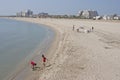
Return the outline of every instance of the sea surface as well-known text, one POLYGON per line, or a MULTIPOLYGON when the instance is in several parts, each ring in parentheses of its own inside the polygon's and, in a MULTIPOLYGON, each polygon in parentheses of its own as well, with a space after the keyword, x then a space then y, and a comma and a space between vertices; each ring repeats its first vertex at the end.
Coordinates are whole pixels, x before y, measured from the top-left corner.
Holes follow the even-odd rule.
POLYGON ((18 65, 29 56, 30 59, 30 55, 36 54, 35 53, 36 49, 40 48, 39 47, 44 45, 44 42, 46 46, 48 42, 48 41, 52 40, 53 36, 54 36, 54 32, 49 28, 43 25, 40 25, 32 23, 19 21, 7 19, 4 19, 0 18, 0 80, 2 80, 7 76, 9 75, 16 69, 17 65, 18 65))

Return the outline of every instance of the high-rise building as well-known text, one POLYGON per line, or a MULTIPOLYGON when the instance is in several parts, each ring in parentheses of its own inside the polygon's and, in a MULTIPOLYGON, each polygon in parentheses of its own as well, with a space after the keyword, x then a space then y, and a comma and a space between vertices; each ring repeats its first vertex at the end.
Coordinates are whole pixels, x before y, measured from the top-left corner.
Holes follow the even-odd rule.
POLYGON ((27 11, 22 11, 17 13, 16 15, 19 17, 31 17, 33 15, 33 11, 29 10, 25 10, 27 11))
POLYGON ((31 17, 33 15, 33 11, 32 11, 28 9, 26 12, 26 17, 31 17))
POLYGON ((89 10, 82 10, 84 11, 79 11, 79 15, 80 17, 88 19, 92 19, 94 17, 98 16, 98 15, 97 11, 89 10))

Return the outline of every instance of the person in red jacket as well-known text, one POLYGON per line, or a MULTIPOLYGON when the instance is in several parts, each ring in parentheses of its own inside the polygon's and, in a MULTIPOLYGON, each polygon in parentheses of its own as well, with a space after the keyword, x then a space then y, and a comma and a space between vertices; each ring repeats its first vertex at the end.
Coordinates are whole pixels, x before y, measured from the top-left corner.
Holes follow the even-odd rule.
POLYGON ((42 61, 45 68, 46 59, 47 60, 45 56, 42 54, 42 61))
POLYGON ((36 65, 37 65, 35 62, 31 61, 32 69, 34 70, 36 65))

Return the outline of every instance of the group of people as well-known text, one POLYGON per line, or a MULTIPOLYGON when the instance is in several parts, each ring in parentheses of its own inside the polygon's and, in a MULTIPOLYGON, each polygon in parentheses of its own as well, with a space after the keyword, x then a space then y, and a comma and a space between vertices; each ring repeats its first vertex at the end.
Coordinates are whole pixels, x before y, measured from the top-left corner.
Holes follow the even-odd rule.
MULTIPOLYGON (((42 61, 44 68, 46 63, 47 58, 42 54, 42 61)), ((36 62, 32 61, 30 63, 32 67, 33 71, 34 70, 37 64, 36 62)))
MULTIPOLYGON (((93 25, 89 31, 88 29, 89 32, 94 30, 94 29, 93 25)), ((75 28, 75 25, 74 24, 72 29, 74 32, 75 28)), ((79 28, 76 29, 78 33, 79 32, 80 32, 79 28)), ((80 29, 85 29, 82 27, 80 27, 80 29)))

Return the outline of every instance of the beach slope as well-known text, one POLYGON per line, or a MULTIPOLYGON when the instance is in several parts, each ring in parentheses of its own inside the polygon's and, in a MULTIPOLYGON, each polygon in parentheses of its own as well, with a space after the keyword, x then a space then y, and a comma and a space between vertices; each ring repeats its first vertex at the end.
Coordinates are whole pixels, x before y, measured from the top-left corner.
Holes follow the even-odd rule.
POLYGON ((38 75, 39 76, 39 80, 120 80, 120 55, 120 31, 120 23, 118 22, 108 22, 100 21, 88 20, 60 19, 53 19, 45 18, 47 19, 33 18, 17 18, 15 19, 25 21, 42 24, 49 26, 54 29, 56 33, 56 37, 55 41, 51 47, 47 52, 48 63, 47 63, 46 67, 38 72, 34 72, 34 73, 32 77, 30 77, 27 79, 26 80, 36 80, 34 76, 34 79, 32 78, 34 75, 38 75), (84 32, 84 30, 91 30, 92 25, 94 28, 94 30, 89 32, 90 33, 84 32), (78 32, 77 33, 77 29, 81 30, 81 27, 83 31, 78 32), (73 31, 73 25, 75 25, 75 29, 73 31))

